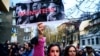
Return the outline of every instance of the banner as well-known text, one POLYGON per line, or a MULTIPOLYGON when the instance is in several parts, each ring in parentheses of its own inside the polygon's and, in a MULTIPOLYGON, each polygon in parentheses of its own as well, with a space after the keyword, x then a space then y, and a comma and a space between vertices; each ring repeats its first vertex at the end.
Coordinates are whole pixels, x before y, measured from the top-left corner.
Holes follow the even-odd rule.
POLYGON ((39 22, 42 22, 53 21, 66 19, 64 18, 65 16, 64 12, 64 8, 63 4, 61 0, 55 0, 51 1, 53 0, 48 1, 36 0, 35 0, 30 3, 18 3, 17 2, 15 11, 16 17, 16 25, 27 24, 39 22))

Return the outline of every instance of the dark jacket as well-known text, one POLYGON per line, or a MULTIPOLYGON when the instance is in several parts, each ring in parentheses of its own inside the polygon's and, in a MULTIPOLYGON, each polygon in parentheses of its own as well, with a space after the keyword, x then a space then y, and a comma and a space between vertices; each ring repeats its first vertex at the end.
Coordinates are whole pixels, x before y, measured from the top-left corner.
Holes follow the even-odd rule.
POLYGON ((46 14, 39 14, 37 17, 33 15, 33 19, 29 21, 31 22, 30 23, 42 22, 47 21, 47 17, 46 14))
MULTIPOLYGON (((96 56, 100 56, 99 54, 95 53, 93 54, 96 56)), ((86 56, 86 53, 85 53, 81 56, 86 56)))

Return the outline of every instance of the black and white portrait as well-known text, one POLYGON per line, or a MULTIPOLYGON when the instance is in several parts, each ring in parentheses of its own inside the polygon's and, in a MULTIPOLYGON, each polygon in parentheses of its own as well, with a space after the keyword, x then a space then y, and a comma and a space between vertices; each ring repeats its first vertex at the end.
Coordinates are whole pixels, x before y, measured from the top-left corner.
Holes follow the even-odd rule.
POLYGON ((61 3, 63 2, 58 3, 54 1, 51 1, 48 6, 49 10, 50 8, 54 11, 49 12, 48 16, 47 17, 47 21, 54 21, 59 20, 63 20, 65 16, 63 12, 64 12, 63 4, 62 6, 61 3))
POLYGON ((64 12, 64 8, 62 2, 62 0, 48 0, 50 1, 46 0, 31 0, 31 2, 29 3, 20 3, 16 4, 16 11, 15 9, 16 13, 16 23, 17 25, 22 24, 27 24, 39 22, 45 22, 50 21, 63 20, 65 16, 66 15, 62 12, 64 12))
POLYGON ((17 4, 16 5, 16 23, 17 25, 21 24, 25 24, 29 23, 29 16, 25 13, 27 13, 27 7, 28 9, 27 5, 29 4, 19 3, 17 4))

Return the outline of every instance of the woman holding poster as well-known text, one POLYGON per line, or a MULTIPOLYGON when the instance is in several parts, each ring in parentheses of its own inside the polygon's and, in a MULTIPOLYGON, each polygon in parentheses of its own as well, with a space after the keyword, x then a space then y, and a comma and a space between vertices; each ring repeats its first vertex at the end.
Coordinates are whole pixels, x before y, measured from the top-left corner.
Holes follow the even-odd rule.
POLYGON ((46 41, 46 37, 44 37, 43 32, 44 34, 45 25, 41 22, 39 22, 37 27, 38 29, 38 43, 34 45, 34 52, 33 56, 44 56, 44 45, 46 41))

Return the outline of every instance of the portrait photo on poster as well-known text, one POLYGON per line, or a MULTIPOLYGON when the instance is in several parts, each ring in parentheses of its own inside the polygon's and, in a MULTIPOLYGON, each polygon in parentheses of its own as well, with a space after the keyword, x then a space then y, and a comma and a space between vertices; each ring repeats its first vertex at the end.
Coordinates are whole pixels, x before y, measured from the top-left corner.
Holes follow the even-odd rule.
POLYGON ((46 1, 46 0, 45 1, 41 0, 32 0, 32 2, 28 3, 18 3, 17 2, 15 11, 16 13, 16 24, 18 25, 23 24, 27 24, 39 22, 43 22, 54 21, 61 20, 65 19, 64 8, 62 1, 62 0, 57 1, 55 0, 46 1))
POLYGON ((29 16, 27 12, 28 12, 29 9, 28 9, 29 8, 29 4, 28 3, 27 4, 26 3, 18 3, 16 4, 15 15, 16 15, 15 19, 16 19, 16 23, 18 26, 19 24, 26 24, 29 23, 29 16), (27 13, 27 14, 26 13, 27 13))

